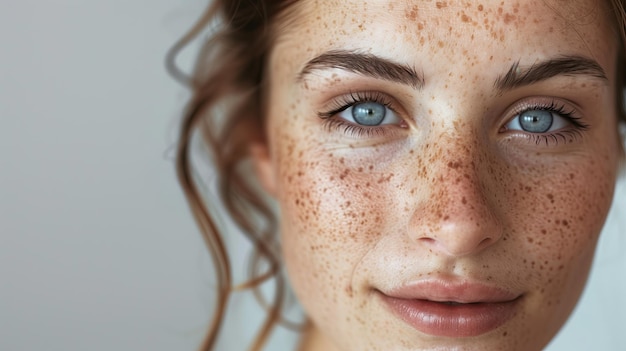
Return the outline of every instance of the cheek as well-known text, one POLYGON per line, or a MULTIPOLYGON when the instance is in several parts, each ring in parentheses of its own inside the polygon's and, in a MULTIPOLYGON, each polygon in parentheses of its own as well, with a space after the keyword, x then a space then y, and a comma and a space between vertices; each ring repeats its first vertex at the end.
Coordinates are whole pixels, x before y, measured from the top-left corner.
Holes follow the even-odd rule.
POLYGON ((515 183, 511 190, 512 197, 518 205, 515 210, 519 213, 511 215, 520 224, 514 227, 516 237, 538 252, 549 252, 553 257, 566 259, 575 255, 576 252, 588 250, 591 244, 595 244, 610 205, 614 182, 614 171, 605 164, 596 162, 592 157, 573 162, 554 162, 522 175, 515 183))
POLYGON ((375 245, 381 234, 385 232, 383 220, 393 206, 388 195, 390 184, 387 173, 377 171, 368 159, 347 161, 341 156, 327 150, 318 152, 315 148, 301 149, 295 147, 291 155, 283 154, 280 181, 282 186, 279 196, 281 208, 281 232, 284 258, 290 278, 298 296, 308 311, 314 311, 312 317, 336 314, 337 302, 351 296, 353 273, 363 258, 375 245))
POLYGON ((596 231, 601 224, 609 203, 609 194, 611 186, 606 176, 597 173, 592 164, 582 165, 576 163, 575 167, 563 166, 552 167, 544 173, 531 176, 517 182, 511 190, 512 196, 519 205, 516 210, 520 212, 511 215, 521 224, 514 229, 520 232, 516 235, 538 250, 544 249, 553 252, 560 252, 569 247, 574 248, 579 247, 582 241, 592 240, 596 231))
POLYGON ((531 170, 521 171, 515 178, 509 191, 511 202, 509 247, 517 252, 520 275, 526 274, 525 279, 533 284, 534 291, 542 296, 544 306, 562 306, 561 313, 556 313, 548 318, 564 319, 569 314, 569 310, 576 302, 584 286, 593 256, 598 238, 610 206, 615 176, 611 160, 599 160, 594 156, 579 159, 574 162, 563 162, 557 160, 531 170))

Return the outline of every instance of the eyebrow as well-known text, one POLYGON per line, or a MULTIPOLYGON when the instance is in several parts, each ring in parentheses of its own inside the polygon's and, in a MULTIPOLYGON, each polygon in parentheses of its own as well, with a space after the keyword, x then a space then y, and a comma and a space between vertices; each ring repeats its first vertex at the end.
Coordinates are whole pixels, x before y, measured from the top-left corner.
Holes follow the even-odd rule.
POLYGON ((424 79, 422 75, 417 73, 414 68, 405 64, 398 63, 372 54, 340 50, 332 50, 324 53, 308 61, 297 77, 297 81, 302 81, 307 76, 318 70, 331 69, 341 69, 361 75, 367 76, 399 83, 411 86, 415 88, 422 88, 424 85, 424 79))
MULTIPOLYGON (((423 75, 418 73, 414 68, 408 65, 392 61, 372 54, 341 50, 332 50, 324 53, 308 61, 297 77, 298 82, 304 80, 306 76, 318 70, 331 69, 341 69, 358 74, 408 85, 419 89, 423 87, 425 83, 423 75)), ((582 56, 570 55, 554 58, 536 63, 528 67, 521 67, 519 61, 515 62, 510 68, 507 73, 497 78, 494 84, 495 88, 501 92, 529 85, 561 75, 572 76, 588 76, 608 82, 607 74, 596 61, 582 56)))
POLYGON ((494 86, 501 92, 521 87, 549 79, 559 75, 572 76, 589 76, 603 80, 608 83, 607 75, 600 65, 594 60, 580 56, 560 56, 558 57, 536 63, 528 67, 520 67, 519 61, 513 64, 507 73, 496 80, 494 86))

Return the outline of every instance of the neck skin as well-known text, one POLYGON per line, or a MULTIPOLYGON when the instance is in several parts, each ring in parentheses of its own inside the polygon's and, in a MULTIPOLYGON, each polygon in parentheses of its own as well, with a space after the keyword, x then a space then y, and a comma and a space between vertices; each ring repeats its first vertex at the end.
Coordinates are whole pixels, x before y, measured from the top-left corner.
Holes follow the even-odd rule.
POLYGON ((297 351, 338 351, 331 341, 322 334, 319 329, 312 324, 309 324, 303 332, 302 337, 298 346, 297 351))

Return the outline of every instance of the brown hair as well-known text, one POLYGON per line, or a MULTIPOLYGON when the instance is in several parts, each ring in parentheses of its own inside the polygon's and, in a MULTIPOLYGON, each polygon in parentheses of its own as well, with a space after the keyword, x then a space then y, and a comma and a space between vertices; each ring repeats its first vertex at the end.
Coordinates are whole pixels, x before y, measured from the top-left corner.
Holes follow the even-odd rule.
MULTIPOLYGON (((280 321, 287 287, 281 269, 277 238, 277 221, 258 186, 245 170, 251 140, 263 139, 263 89, 265 66, 273 40, 271 26, 295 0, 213 0, 211 5, 187 34, 172 47, 167 57, 167 68, 175 78, 191 88, 192 94, 182 120, 177 151, 176 165, 179 179, 193 213, 212 256, 217 282, 217 297, 216 308, 208 334, 201 350, 210 350, 214 348, 230 295, 233 291, 250 288, 267 308, 267 316, 252 345, 251 350, 260 350, 276 324, 280 321), (250 262, 249 281, 238 286, 233 285, 229 258, 218 223, 219 214, 209 209, 199 189, 198 181, 194 176, 191 147, 196 135, 201 137, 205 148, 210 154, 217 177, 216 187, 221 205, 252 243, 255 250, 250 262), (177 54, 207 27, 212 27, 211 37, 202 45, 192 76, 187 76, 174 64, 177 54), (276 285, 272 303, 265 304, 258 291, 259 284, 273 278, 276 285), (263 261, 268 268, 265 273, 259 271, 263 261)), ((617 109, 621 121, 626 121, 623 102, 624 98, 626 55, 624 51, 626 40, 626 0, 609 0, 610 10, 614 15, 616 34, 620 39, 618 70, 617 109)))

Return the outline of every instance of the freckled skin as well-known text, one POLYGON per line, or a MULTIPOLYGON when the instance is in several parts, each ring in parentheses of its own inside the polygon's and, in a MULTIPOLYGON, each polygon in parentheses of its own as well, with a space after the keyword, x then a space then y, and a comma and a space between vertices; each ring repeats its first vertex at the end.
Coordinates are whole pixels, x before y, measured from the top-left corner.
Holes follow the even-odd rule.
POLYGON ((292 285, 314 325, 308 350, 541 350, 564 323, 578 299, 585 282, 597 240, 610 205, 616 174, 618 150, 614 104, 616 50, 607 21, 595 1, 483 1, 306 1, 294 5, 288 33, 280 33, 269 63, 267 116, 269 157, 255 160, 273 170, 261 179, 280 205, 283 254, 292 285), (427 276, 465 277, 489 283, 523 295, 516 317, 489 333, 469 338, 443 338, 422 334, 395 317, 375 297, 374 290, 387 289, 427 276), (335 98, 358 90, 381 91, 391 98, 403 125, 388 125, 369 136, 353 136, 343 128, 330 128, 318 115, 335 98), (296 77, 306 62, 322 52, 338 49, 371 53, 409 65, 424 75, 425 84, 422 90, 374 78, 366 78, 339 70, 319 71, 299 82, 296 77), (549 138, 537 139, 521 131, 502 130, 515 115, 514 107, 539 97, 571 102, 589 128, 578 133, 566 133, 558 144, 549 138), (494 90, 494 80, 518 60, 524 66, 562 54, 575 54, 594 58, 608 74, 608 84, 586 77, 561 77, 502 93, 494 90), (586 14, 585 21, 575 21, 576 14, 586 14))

